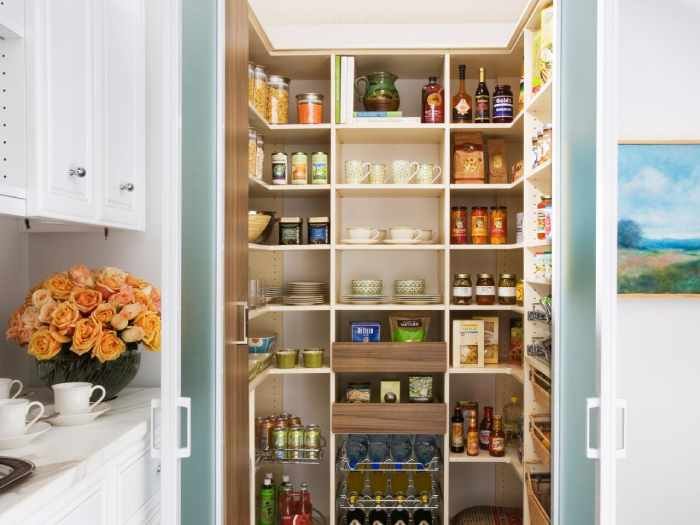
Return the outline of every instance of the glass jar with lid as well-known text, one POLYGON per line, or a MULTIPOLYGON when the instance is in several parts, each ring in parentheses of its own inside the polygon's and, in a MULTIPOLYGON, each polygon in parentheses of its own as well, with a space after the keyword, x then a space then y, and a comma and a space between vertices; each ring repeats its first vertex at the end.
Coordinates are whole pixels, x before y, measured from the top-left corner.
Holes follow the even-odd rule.
POLYGON ((248 177, 255 177, 256 172, 257 152, 257 133, 255 129, 249 127, 248 136, 248 177))
POLYGON ((262 118, 265 118, 267 111, 267 100, 268 96, 267 92, 268 88, 268 78, 264 67, 260 65, 255 65, 254 74, 255 72, 254 91, 254 106, 255 108, 262 118))
POLYGON ((289 105, 289 87, 290 79, 279 75, 270 75, 268 79, 268 91, 267 112, 266 117, 269 124, 287 124, 289 121, 288 115, 289 105))
POLYGON ((263 177, 264 159, 264 138, 262 134, 258 133, 256 136, 256 161, 255 178, 261 181, 263 177))
POLYGON ((319 93, 301 93, 296 96, 297 104, 297 119, 299 124, 321 124, 323 119, 323 104, 324 96, 319 93))
POLYGON ((302 229, 303 219, 299 217, 281 217, 279 225, 279 245, 298 245, 302 244, 302 229))
POLYGON ((473 292, 471 277, 469 273, 455 273, 453 281, 453 304, 458 305, 466 305, 471 304, 473 292))
POLYGON ((502 273, 499 277, 498 292, 498 303, 502 305, 516 305, 516 289, 517 283, 515 274, 502 273))
POLYGON ((255 64, 248 62, 248 99, 249 105, 254 106, 255 102, 255 64))
POLYGON ((496 288, 494 279, 492 275, 488 273, 482 273, 477 275, 476 288, 476 304, 481 305, 492 305, 496 304, 496 288))

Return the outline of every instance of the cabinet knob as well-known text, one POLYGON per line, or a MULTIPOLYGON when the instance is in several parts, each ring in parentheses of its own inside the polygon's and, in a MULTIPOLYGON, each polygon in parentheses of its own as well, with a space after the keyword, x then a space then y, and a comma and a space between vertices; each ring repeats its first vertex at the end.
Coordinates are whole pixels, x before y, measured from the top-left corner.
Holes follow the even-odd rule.
POLYGON ((120 190, 122 191, 126 191, 130 192, 134 191, 135 188, 133 184, 131 183, 124 183, 120 185, 120 190))
POLYGON ((76 167, 78 168, 71 168, 68 173, 69 173, 69 176, 74 176, 80 178, 82 178, 86 176, 86 172, 85 168, 81 167, 76 167))

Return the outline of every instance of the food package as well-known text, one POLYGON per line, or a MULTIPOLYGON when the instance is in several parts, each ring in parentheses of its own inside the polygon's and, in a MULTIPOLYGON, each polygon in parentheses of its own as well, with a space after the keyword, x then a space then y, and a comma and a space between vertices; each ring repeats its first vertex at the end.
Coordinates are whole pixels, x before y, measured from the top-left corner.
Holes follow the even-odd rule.
POLYGON ((377 321, 351 321, 351 342, 380 342, 381 338, 381 323, 377 321))
POLYGON ((505 141, 502 139, 489 139, 487 142, 488 157, 489 181, 490 184, 504 184, 508 183, 508 172, 505 149, 505 141))
POLYGON ((484 364, 499 364, 499 317, 474 317, 474 319, 484 320, 484 364))
POLYGON ((541 31, 537 31, 533 33, 532 39, 531 70, 531 93, 534 94, 538 93, 542 85, 541 78, 539 72, 539 62, 541 42, 541 31))
POLYGON ((426 340, 430 323, 430 317, 412 313, 399 313, 389 316, 391 336, 392 342, 422 342, 426 340))
POLYGON ((537 69, 541 81, 543 85, 551 80, 554 56, 553 42, 554 30, 554 6, 549 6, 541 11, 540 15, 541 27, 541 33, 537 69))
POLYGON ((483 139, 481 133, 456 133, 454 140, 453 164, 454 168, 453 173, 454 183, 485 183, 484 153, 483 139))
POLYGON ((466 367, 483 367, 485 347, 484 320, 470 319, 468 320, 453 320, 453 336, 452 340, 453 348, 453 367, 457 368, 466 367))
POLYGON ((400 399, 401 381, 381 381, 380 386, 380 403, 400 403, 400 399))
POLYGON ((515 182, 521 179, 523 175, 523 163, 521 160, 516 162, 512 165, 510 182, 515 182))
POLYGON ((510 329, 509 361, 522 367, 523 353, 523 340, 524 338, 522 322, 520 319, 512 319, 510 329))
POLYGON ((433 401, 433 378, 430 376, 409 376, 408 380, 409 382, 409 402, 418 402, 425 403, 433 401))

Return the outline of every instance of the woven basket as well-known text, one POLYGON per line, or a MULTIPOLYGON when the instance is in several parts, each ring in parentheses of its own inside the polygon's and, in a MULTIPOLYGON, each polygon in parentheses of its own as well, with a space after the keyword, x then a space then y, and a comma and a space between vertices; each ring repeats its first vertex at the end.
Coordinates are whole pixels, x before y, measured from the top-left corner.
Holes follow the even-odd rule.
POLYGON ((530 525, 551 525, 551 521, 548 513, 542 503, 542 500, 549 502, 551 493, 547 491, 551 489, 549 483, 533 482, 532 475, 530 472, 526 472, 526 482, 528 502, 530 525))
POLYGON ((248 241, 252 242, 261 237, 272 219, 271 215, 263 214, 248 214, 248 241))
POLYGON ((550 455, 551 445, 549 437, 551 430, 551 416, 547 414, 530 415, 530 431, 535 451, 542 464, 547 467, 550 465, 550 455))

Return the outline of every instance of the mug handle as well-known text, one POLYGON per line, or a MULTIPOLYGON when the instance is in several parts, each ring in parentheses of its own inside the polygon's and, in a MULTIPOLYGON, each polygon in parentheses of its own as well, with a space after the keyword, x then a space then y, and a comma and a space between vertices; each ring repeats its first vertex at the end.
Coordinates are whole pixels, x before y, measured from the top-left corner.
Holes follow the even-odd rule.
POLYGON ((102 395, 101 396, 96 402, 92 403, 90 407, 90 411, 94 410, 99 404, 101 404, 106 396, 106 390, 103 386, 99 385, 94 385, 91 390, 90 393, 90 398, 91 398, 94 391, 98 389, 102 391, 102 395))
POLYGON ((433 170, 434 176, 434 177, 431 183, 434 184, 438 181, 441 175, 442 171, 440 166, 434 166, 433 170))
POLYGON ((360 179, 360 183, 365 183, 365 182, 368 178, 371 172, 372 167, 372 163, 370 162, 364 162, 362 165, 362 175, 360 179))
POLYGON ((370 236, 370 240, 378 240, 380 236, 380 232, 378 229, 374 229, 371 234, 370 236))
POLYGON ((25 427, 25 433, 40 419, 42 418, 45 412, 45 407, 42 402, 36 401, 31 401, 27 406, 27 414, 28 414, 32 406, 36 406, 40 407, 40 411, 25 427))
POLYGON ((10 382, 10 389, 11 391, 13 385, 17 384, 19 387, 17 391, 16 391, 14 395, 9 395, 10 399, 14 399, 18 397, 22 391, 23 389, 23 385, 22 381, 15 379, 10 382))
POLYGON ((411 235, 411 240, 417 240, 420 236, 421 232, 420 231, 416 229, 415 231, 414 229, 411 235))
POLYGON ((358 99, 362 99, 367 89, 369 83, 366 76, 361 76, 355 79, 354 85, 356 93, 358 99), (364 89, 360 89, 360 85, 363 81, 365 85, 364 89))
POLYGON ((416 161, 410 163, 410 171, 411 175, 408 179, 408 183, 414 182, 413 181, 419 172, 420 170, 420 163, 416 161))

